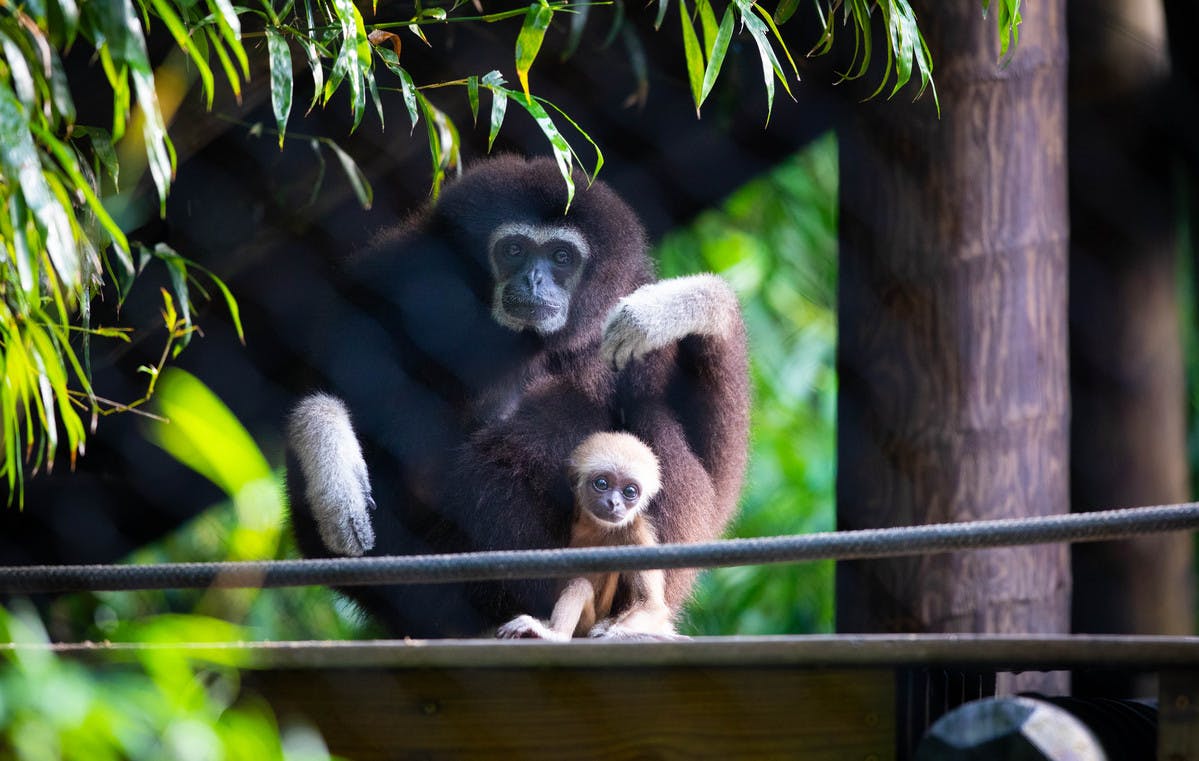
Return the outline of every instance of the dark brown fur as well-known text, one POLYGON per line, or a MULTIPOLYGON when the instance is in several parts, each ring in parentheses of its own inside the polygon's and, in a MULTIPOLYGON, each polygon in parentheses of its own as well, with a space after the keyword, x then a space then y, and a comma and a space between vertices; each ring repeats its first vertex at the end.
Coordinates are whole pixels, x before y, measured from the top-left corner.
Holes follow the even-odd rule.
MULTIPOLYGON (((572 501, 563 460, 590 432, 626 429, 645 441, 661 460, 664 486, 649 515, 663 542, 693 542, 719 537, 735 510, 745 466, 748 428, 748 375, 744 331, 738 314, 728 338, 689 336, 615 372, 598 358, 604 318, 620 298, 653 279, 643 233, 634 213, 606 186, 576 178, 578 193, 565 217, 565 187, 553 161, 502 157, 477 164, 445 191, 440 202, 418 217, 405 233, 387 236, 343 273, 343 300, 321 313, 328 346, 317 362, 328 368, 327 389, 343 399, 350 411, 370 474, 377 510, 371 513, 377 539, 371 555, 562 547, 570 540, 572 501), (490 319, 490 278, 485 259, 486 237, 500 222, 576 225, 593 250, 572 301, 566 328, 547 336, 507 330, 490 319), (375 358, 378 370, 367 377, 345 377, 337 358, 345 350, 375 358)), ((359 587, 345 590, 398 634, 433 636, 476 634, 523 611, 547 616, 556 596, 550 581, 512 581, 481 584, 420 587, 359 587)), ((305 555, 329 556, 316 532, 295 456, 289 458, 288 483, 295 532, 305 555)), ((695 575, 689 571, 666 572, 667 603, 676 610, 686 599, 695 575)))

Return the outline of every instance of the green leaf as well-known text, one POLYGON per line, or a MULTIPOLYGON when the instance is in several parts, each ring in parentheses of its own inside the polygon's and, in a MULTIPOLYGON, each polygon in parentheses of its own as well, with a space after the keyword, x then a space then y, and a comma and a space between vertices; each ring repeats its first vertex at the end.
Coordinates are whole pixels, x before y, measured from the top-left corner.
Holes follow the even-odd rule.
POLYGON ((657 0, 658 6, 658 10, 654 25, 655 31, 660 30, 661 26, 665 19, 669 4, 669 0, 657 0))
POLYGON ((310 39, 303 36, 300 40, 300 44, 305 53, 313 80, 313 95, 308 108, 308 113, 319 103, 324 84, 324 72, 316 44, 310 39))
POLYGON ((78 28, 80 13, 77 5, 74 0, 57 0, 57 5, 62 23, 63 33, 63 43, 66 48, 70 48, 74 41, 78 28))
POLYGON ((77 138, 86 137, 100 166, 109 177, 114 188, 119 190, 119 163, 113 145, 112 137, 105 129, 94 127, 76 127, 72 134, 77 138))
POLYGON ((191 305, 188 278, 187 261, 171 247, 165 243, 158 243, 151 251, 152 255, 165 263, 175 298, 179 306, 179 315, 182 319, 185 329, 177 344, 176 353, 190 343, 193 326, 191 314, 191 305))
POLYGON ((265 26, 271 77, 271 94, 272 106, 277 126, 279 146, 283 147, 286 129, 292 104, 293 90, 293 75, 290 51, 285 38, 275 27, 265 26))
POLYGON ((545 34, 553 15, 553 9, 543 2, 530 4, 516 43, 515 64, 518 77, 526 100, 531 102, 528 81, 528 74, 542 44, 545 34))
POLYGON ((467 82, 468 98, 471 110, 473 122, 477 125, 479 106, 479 80, 478 76, 473 75, 468 77, 467 82))
POLYGON ((213 103, 214 92, 213 75, 206 59, 192 42, 189 32, 185 27, 183 22, 175 12, 171 2, 167 0, 150 0, 155 11, 166 27, 180 49, 187 53, 190 59, 195 66, 201 81, 201 87, 207 109, 211 110, 213 103))
POLYGON ((418 92, 418 101, 425 116, 431 157, 433 161, 434 174, 432 190, 432 196, 436 198, 448 170, 460 168, 460 143, 457 129, 447 115, 436 107, 418 92))
POLYGON ((119 260, 130 273, 134 270, 128 242, 123 232, 111 217, 94 191, 89 181, 84 177, 72 150, 66 145, 57 140, 52 134, 35 125, 33 130, 40 142, 50 150, 70 179, 75 189, 84 196, 86 202, 97 220, 111 238, 119 260))
POLYGON ((0 31, 0 48, 3 52, 9 75, 18 100, 22 103, 33 106, 36 102, 34 78, 21 48, 9 37, 0 31))
POLYGON ((799 0, 780 0, 773 15, 773 18, 776 24, 781 25, 787 22, 794 14, 798 8, 799 0))
POLYGON ((704 62, 698 39, 686 5, 686 0, 679 0, 679 12, 681 23, 685 57, 690 87, 698 117, 704 77, 704 62))
POLYGON ((490 89, 492 96, 492 106, 490 116, 490 123, 488 145, 488 152, 490 152, 504 120, 508 101, 507 91, 502 87, 504 80, 498 71, 493 71, 484 77, 483 82, 490 89))
MULTIPOLYGON (((81 269, 71 224, 66 211, 51 191, 44 177, 26 114, 15 93, 0 79, 0 168, 4 177, 16 181, 20 188, 23 203, 33 215, 37 231, 62 281, 73 288, 81 283, 81 269)), ((14 242, 17 246, 17 265, 21 288, 30 295, 35 294, 38 284, 34 276, 37 268, 34 252, 22 247, 25 242, 23 233, 14 242)), ((22 204, 10 202, 14 233, 24 228, 23 215, 18 214, 22 204)))
POLYGON ((709 59, 710 52, 714 49, 718 35, 718 26, 710 0, 697 0, 697 14, 700 19, 703 36, 703 50, 705 54, 705 61, 709 59))
POLYGON ((322 143, 329 147, 334 153, 349 180, 360 203, 364 209, 370 209, 373 201, 373 191, 365 175, 354 160, 331 139, 322 139, 322 143))
POLYGON ((383 47, 377 47, 376 51, 387 68, 393 72, 401 81, 402 96, 411 121, 411 130, 414 130, 419 120, 419 108, 417 100, 417 89, 410 75, 400 64, 398 59, 393 50, 383 47))
POLYGON ((242 95, 241 82, 236 66, 226 50, 219 32, 214 26, 205 27, 205 33, 210 43, 211 50, 215 53, 231 89, 240 104, 242 95))
POLYGON ((735 22, 734 9, 730 6, 725 11, 709 53, 699 101, 700 106, 709 95, 723 64, 732 35, 735 22))
MULTIPOLYGON (((253 439, 227 407, 197 378, 181 370, 171 368, 162 374, 156 397, 156 408, 170 423, 152 422, 150 436, 156 444, 221 488, 227 495, 234 496, 247 484, 271 476, 271 470, 253 439)), ((225 641, 229 625, 223 622, 213 622, 218 625, 213 634, 214 641, 225 641)), ((190 642, 206 638, 193 630, 187 635, 190 642)))
POLYGON ((241 28, 237 10, 230 0, 208 0, 207 5, 217 21, 222 36, 240 65, 242 76, 248 79, 250 75, 248 59, 241 40, 241 28))
POLYGON ((507 91, 508 96, 516 95, 516 102, 530 114, 549 141, 557 164, 567 187, 567 203, 564 214, 568 211, 574 195, 575 189, 573 178, 573 155, 569 144, 562 135, 539 101, 535 99, 527 101, 520 98, 518 93, 507 91))
POLYGON ((754 14, 754 5, 748 0, 734 0, 736 6, 740 12, 743 25, 750 34, 759 51, 763 72, 763 76, 767 97, 767 122, 772 111, 774 92, 774 80, 777 72, 785 90, 790 94, 790 89, 786 79, 781 74, 781 68, 769 40, 769 32, 766 24, 754 14))

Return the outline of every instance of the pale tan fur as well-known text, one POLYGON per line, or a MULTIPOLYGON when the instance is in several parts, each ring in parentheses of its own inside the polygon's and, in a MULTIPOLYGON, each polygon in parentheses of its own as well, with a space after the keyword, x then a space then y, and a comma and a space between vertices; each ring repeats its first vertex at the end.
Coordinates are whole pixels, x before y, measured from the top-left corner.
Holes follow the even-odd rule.
MULTIPOLYGON (((657 458, 647 446, 631 434, 606 432, 592 435, 576 448, 569 461, 571 480, 575 495, 575 510, 569 547, 654 546, 658 540, 652 525, 645 515, 645 507, 661 487, 661 475, 657 458), (634 480, 641 485, 641 496, 635 509, 619 524, 597 518, 586 506, 591 479, 599 472, 611 474, 617 481, 634 480)), ((583 574, 568 580, 564 585, 547 624, 527 615, 521 616, 501 627, 496 635, 502 638, 536 638, 560 640, 591 634, 597 626, 607 636, 676 637, 665 597, 665 576, 662 570, 583 574), (615 617, 610 616, 621 576, 628 585, 629 606, 615 617)))

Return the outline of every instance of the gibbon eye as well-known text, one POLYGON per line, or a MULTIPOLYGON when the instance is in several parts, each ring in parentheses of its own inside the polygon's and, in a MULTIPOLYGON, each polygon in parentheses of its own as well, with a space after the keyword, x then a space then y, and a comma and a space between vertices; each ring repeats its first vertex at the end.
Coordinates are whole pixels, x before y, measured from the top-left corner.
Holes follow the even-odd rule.
POLYGON ((596 491, 602 492, 607 491, 609 487, 609 483, 607 479, 603 477, 597 477, 593 482, 593 486, 596 491))
POLYGON ((505 252, 508 257, 514 258, 520 256, 523 252, 522 247, 516 243, 511 243, 507 245, 505 252))
POLYGON ((636 485, 630 484, 623 487, 622 493, 625 499, 629 501, 635 500, 639 495, 639 491, 636 485))
POLYGON ((565 249, 559 249, 554 251, 553 256, 553 261, 559 265, 566 265, 570 263, 572 259, 570 252, 565 249))

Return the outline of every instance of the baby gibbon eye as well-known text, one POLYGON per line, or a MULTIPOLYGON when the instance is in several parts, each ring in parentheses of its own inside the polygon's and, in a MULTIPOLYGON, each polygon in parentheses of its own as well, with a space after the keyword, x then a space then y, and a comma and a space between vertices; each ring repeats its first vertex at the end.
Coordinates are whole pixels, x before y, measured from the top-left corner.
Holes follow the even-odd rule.
POLYGON ((556 249, 553 254, 553 261, 559 265, 566 265, 570 263, 572 259, 570 252, 565 249, 556 249))
POLYGON ((625 499, 629 501, 632 501, 637 499, 640 493, 638 487, 632 483, 623 487, 622 493, 625 499))
POLYGON ((522 247, 516 243, 509 243, 506 247, 505 252, 507 256, 512 258, 519 257, 523 252, 522 247))
POLYGON ((592 484, 596 491, 601 492, 607 491, 609 488, 609 483, 607 479, 601 476, 596 478, 592 484))

